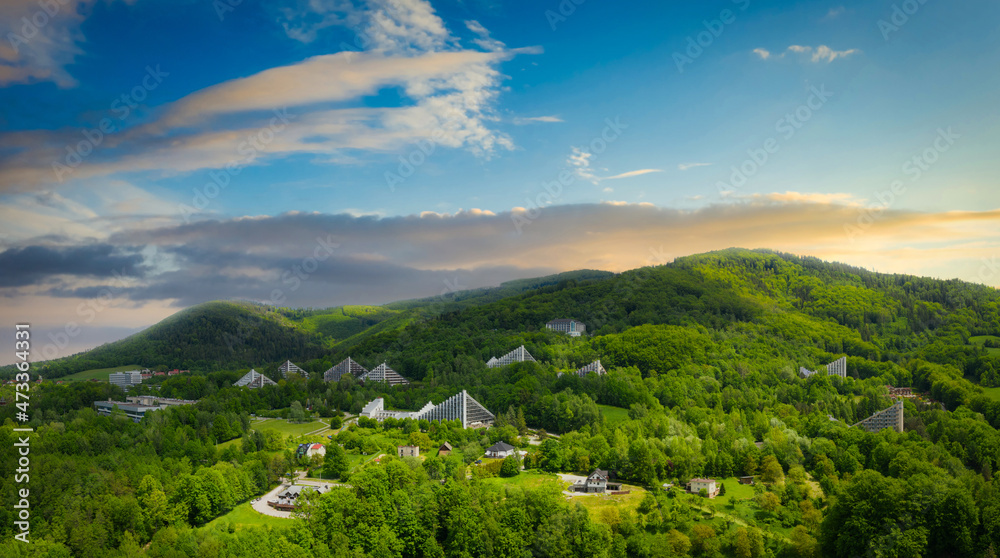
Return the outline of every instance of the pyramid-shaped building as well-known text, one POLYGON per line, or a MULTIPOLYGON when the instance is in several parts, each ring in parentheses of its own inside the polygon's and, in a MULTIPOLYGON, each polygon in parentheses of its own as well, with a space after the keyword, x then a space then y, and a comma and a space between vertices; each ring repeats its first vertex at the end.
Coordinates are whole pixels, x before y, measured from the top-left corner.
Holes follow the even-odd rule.
POLYGON ((324 374, 324 381, 329 382, 338 382, 344 374, 348 374, 352 375, 357 379, 368 373, 369 371, 349 357, 327 370, 324 374))
POLYGON ((289 374, 297 374, 302 376, 308 379, 308 372, 307 372, 288 360, 279 367, 279 370, 284 378, 288 378, 289 374))
POLYGON ((385 382, 392 386, 408 384, 408 380, 389 367, 386 363, 382 363, 377 367, 357 378, 362 381, 366 381, 385 382))
POLYGON ((247 374, 233 384, 234 387, 247 387, 251 389, 254 389, 262 387, 266 385, 278 385, 274 381, 253 369, 251 369, 247 374))

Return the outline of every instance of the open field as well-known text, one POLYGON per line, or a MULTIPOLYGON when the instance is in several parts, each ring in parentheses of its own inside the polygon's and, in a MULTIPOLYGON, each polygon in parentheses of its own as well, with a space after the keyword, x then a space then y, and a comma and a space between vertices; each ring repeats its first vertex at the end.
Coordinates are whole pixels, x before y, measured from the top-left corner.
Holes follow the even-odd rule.
POLYGON ((628 410, 623 408, 616 407, 605 405, 598 405, 598 407, 608 423, 613 424, 628 420, 628 410))
POLYGON ((291 524, 291 520, 287 519, 264 515, 252 509, 251 505, 248 501, 237 506, 230 512, 213 520, 205 525, 206 528, 215 528, 225 524, 232 524, 239 528, 250 526, 261 526, 286 527, 291 524))
POLYGON ((112 368, 94 369, 88 370, 65 376, 55 379, 66 381, 70 380, 75 381, 86 381, 92 379, 98 379, 107 382, 109 373, 137 370, 140 370, 144 367, 137 365, 126 365, 112 368))
MULTIPOLYGON (((995 341, 1000 341, 1000 337, 994 336, 975 336, 969 338, 970 343, 981 346, 984 344, 987 339, 991 339, 995 341)), ((1000 348, 987 348, 987 353, 991 356, 996 356, 1000 355, 1000 348)))
POLYGON ((991 388, 983 388, 984 395, 996 401, 1000 401, 1000 387, 995 387, 991 388))
POLYGON ((284 436, 292 435, 298 437, 316 431, 329 430, 329 422, 324 422, 316 420, 303 423, 293 423, 283 419, 269 419, 257 422, 251 426, 258 430, 276 430, 284 436))
POLYGON ((592 519, 597 522, 612 525, 619 523, 623 511, 630 510, 635 511, 645 496, 646 490, 637 487, 623 486, 623 490, 630 490, 631 494, 621 495, 600 494, 576 496, 569 497, 571 503, 578 504, 587 509, 592 519))
POLYGON ((553 486, 559 490, 563 490, 566 484, 562 481, 554 474, 531 469, 532 470, 523 471, 517 476, 507 478, 499 477, 484 479, 483 482, 497 484, 517 486, 534 489, 546 486, 553 486))

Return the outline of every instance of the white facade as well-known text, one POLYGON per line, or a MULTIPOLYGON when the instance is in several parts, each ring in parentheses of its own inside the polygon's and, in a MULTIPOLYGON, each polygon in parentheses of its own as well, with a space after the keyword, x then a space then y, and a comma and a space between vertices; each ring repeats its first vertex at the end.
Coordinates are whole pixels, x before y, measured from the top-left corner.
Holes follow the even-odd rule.
POLYGON ((714 497, 718 492, 716 481, 714 479, 694 478, 689 483, 689 492, 696 494, 700 492, 701 489, 705 489, 709 497, 714 497))
POLYGON ((140 384, 142 381, 142 374, 139 370, 114 373, 109 374, 109 382, 114 385, 118 386, 127 391, 131 386, 140 384))
POLYGON ((419 411, 402 411, 384 410, 384 398, 377 398, 367 404, 359 415, 381 421, 387 418, 436 421, 453 420, 459 420, 464 428, 490 426, 496 417, 464 390, 437 405, 430 402, 426 403, 419 411))
POLYGON ((244 386, 253 389, 261 388, 266 385, 278 385, 273 380, 252 369, 245 375, 232 385, 235 387, 240 387, 244 386))
POLYGON ((861 426, 869 432, 877 432, 887 428, 891 428, 900 433, 904 431, 904 402, 900 400, 892 406, 876 413, 852 426, 861 426))
POLYGON ((493 357, 487 363, 488 368, 495 368, 505 366, 517 362, 523 362, 528 361, 535 362, 535 360, 526 349, 523 345, 499 358, 493 357))
POLYGON ((826 366, 827 372, 830 375, 834 375, 838 376, 842 378, 846 378, 846 374, 847 370, 846 365, 846 356, 838 359, 834 361, 826 366))

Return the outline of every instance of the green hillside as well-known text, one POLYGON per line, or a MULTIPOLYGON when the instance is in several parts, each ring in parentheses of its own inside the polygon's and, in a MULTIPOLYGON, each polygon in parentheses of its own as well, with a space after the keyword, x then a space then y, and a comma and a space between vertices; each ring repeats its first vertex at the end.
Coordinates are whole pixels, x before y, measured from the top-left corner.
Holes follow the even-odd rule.
MULTIPOLYGON (((31 386, 30 419, 16 418, 16 405, 0 405, 0 462, 14 463, 15 420, 33 428, 32 458, 43 464, 32 484, 33 533, 47 555, 181 556, 267 554, 281 543, 281 552, 304 556, 772 556, 995 556, 1000 544, 1000 402, 996 358, 989 350, 1000 332, 998 293, 991 287, 880 273, 768 251, 727 250, 615 275, 525 283, 502 294, 458 294, 459 302, 434 299, 397 305, 316 310, 270 309, 246 304, 216 303, 192 308, 130 339, 75 357, 109 359, 136 349, 127 363, 147 363, 181 345, 203 367, 135 391, 200 401, 156 412, 139 422, 92 413, 93 401, 125 398, 117 387, 95 382, 43 383, 31 386), (497 416, 491 428, 465 429, 455 421, 373 420, 363 417, 341 427, 327 445, 329 460, 297 460, 282 449, 310 439, 294 435, 322 431, 342 413, 357 414, 368 401, 381 396, 387 409, 418 410, 428 401, 440 403, 462 389, 497 416), (350 485, 305 503, 303 516, 261 531, 245 502, 274 488, 282 476, 309 468, 350 485), (336 384, 295 378, 258 389, 231 387, 251 364, 268 373, 285 357, 314 372, 322 370, 349 354, 369 368, 384 360, 412 381, 395 388, 346 376, 336 384), (889 428, 874 433, 852 425, 894 403, 884 385, 913 387, 918 396, 905 401, 902 433, 889 428), (562 489, 597 468, 614 472, 629 494, 567 496, 562 489), (210 359, 250 319, 268 336, 244 336, 246 365, 230 366, 231 355, 210 359), (589 335, 573 338, 543 328, 547 320, 563 317, 585 321, 589 335), (520 463, 478 458, 498 440, 527 452, 520 463), (488 369, 484 362, 524 344, 537 360, 488 369), (716 478, 726 490, 713 499, 683 491, 688 480, 716 478), (847 377, 798 375, 799 366, 816 369, 842 356, 847 358, 847 377), (563 374, 598 358, 607 370, 606 375, 563 374), (393 457, 403 442, 421 447, 420 459, 393 457), (322 422, 290 423, 275 417, 308 416, 322 422), (434 454, 446 440, 456 451, 449 457, 434 454), (742 476, 754 476, 754 487, 736 484, 742 476)), ((14 511, 2 508, 0 533, 11 539, 14 511)), ((0 478, 0 493, 13 494, 17 483, 9 476, 0 478)), ((15 386, 3 385, 0 400, 15 401, 15 386)), ((0 543, 2 551, 15 552, 19 543, 0 543)))

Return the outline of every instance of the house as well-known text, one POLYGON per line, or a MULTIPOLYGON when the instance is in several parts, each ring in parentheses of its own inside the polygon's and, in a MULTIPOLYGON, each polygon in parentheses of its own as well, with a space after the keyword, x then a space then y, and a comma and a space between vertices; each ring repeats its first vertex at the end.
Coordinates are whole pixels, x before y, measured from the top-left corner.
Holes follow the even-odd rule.
POLYGON ((325 456, 326 450, 325 445, 318 443, 305 443, 303 444, 299 444, 296 451, 296 457, 303 457, 310 458, 315 455, 325 456))
POLYGON ((709 498, 714 498, 718 493, 718 485, 714 479, 700 478, 692 478, 688 484, 688 492, 695 494, 699 494, 701 489, 705 489, 709 498))
POLYGON ((586 326, 581 322, 571 319, 556 319, 546 323, 546 328, 556 331, 565 333, 571 336, 575 337, 579 336, 586 331, 586 326))
POLYGON ((452 452, 453 448, 448 442, 444 442, 438 449, 438 456, 441 457, 448 456, 452 452))
POLYGON ((754 476, 740 476, 742 477, 738 477, 738 480, 739 484, 749 485, 753 485, 754 483, 754 476))
POLYGON ((152 373, 155 376, 162 376, 166 375, 166 373, 161 371, 160 371, 152 373))
POLYGON ((578 492, 593 493, 604 493, 607 491, 617 491, 621 489, 621 483, 610 481, 611 475, 609 471, 599 469, 595 469, 585 480, 578 481, 571 486, 571 490, 578 492))
POLYGON ((398 457, 419 457, 419 446, 403 445, 405 446, 397 446, 398 457))
POLYGON ((516 449, 511 445, 501 441, 486 449, 486 457, 502 459, 515 454, 516 449))
POLYGON ((329 485, 319 486, 286 485, 277 492, 275 500, 268 500, 267 504, 273 508, 284 511, 291 511, 295 509, 297 501, 304 489, 312 490, 318 494, 322 494, 329 491, 329 485))

